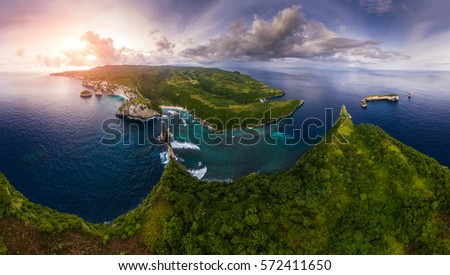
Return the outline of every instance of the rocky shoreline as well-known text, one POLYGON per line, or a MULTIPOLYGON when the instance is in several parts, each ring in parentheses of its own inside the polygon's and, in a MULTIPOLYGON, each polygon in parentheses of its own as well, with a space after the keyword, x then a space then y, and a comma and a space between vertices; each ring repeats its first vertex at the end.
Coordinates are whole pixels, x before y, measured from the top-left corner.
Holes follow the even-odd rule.
POLYGON ((114 83, 104 80, 97 80, 87 79, 82 76, 70 74, 59 73, 50 75, 68 77, 78 79, 82 81, 81 86, 94 90, 94 93, 89 90, 90 95, 88 96, 83 94, 82 97, 91 97, 93 93, 99 97, 104 94, 110 96, 119 96, 125 99, 125 101, 118 109, 115 116, 122 117, 126 117, 132 119, 147 120, 161 115, 150 107, 150 102, 142 97, 137 88, 132 88, 125 85, 114 83))
POLYGON ((366 97, 361 100, 361 107, 363 108, 367 108, 367 102, 370 101, 378 101, 385 100, 395 102, 399 101, 399 96, 395 94, 391 94, 393 95, 375 95, 366 97))
POLYGON ((94 80, 82 79, 82 87, 90 88, 94 90, 96 95, 104 94, 109 95, 123 96, 126 99, 131 99, 138 98, 140 95, 136 88, 131 88, 127 86, 109 82, 104 80, 94 80))

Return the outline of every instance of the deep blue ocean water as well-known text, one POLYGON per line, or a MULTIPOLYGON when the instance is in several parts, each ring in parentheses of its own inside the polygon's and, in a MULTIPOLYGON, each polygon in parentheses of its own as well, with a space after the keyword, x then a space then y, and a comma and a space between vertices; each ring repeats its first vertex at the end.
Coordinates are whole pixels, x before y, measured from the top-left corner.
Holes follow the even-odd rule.
MULTIPOLYGON (((114 146, 101 144, 102 137, 111 137, 102 130, 102 122, 106 119, 114 119, 114 113, 123 100, 117 97, 80 98, 79 93, 82 89, 79 80, 36 74, 2 73, 0 77, 0 169, 15 187, 31 200, 65 212, 75 213, 90 221, 97 222, 109 221, 137 206, 159 180, 164 168, 164 146, 152 139, 142 142, 143 137, 160 134, 160 120, 151 120, 137 128, 135 121, 119 120, 123 129, 123 140, 114 146)), ((355 123, 371 123, 379 126, 394 137, 424 153, 435 158, 443 165, 450 166, 450 72, 423 72, 298 70, 283 73, 240 69, 240 71, 287 92, 283 99, 302 99, 306 102, 293 115, 293 125, 284 129, 276 126, 268 126, 242 131, 234 131, 221 136, 234 145, 207 145, 204 141, 194 145, 199 137, 205 138, 210 133, 190 116, 182 112, 171 121, 174 131, 174 140, 172 144, 180 162, 193 174, 204 179, 230 179, 243 176, 253 172, 272 173, 289 167, 312 146, 301 142, 293 146, 284 144, 305 121, 326 122, 325 108, 333 110, 333 121, 337 118, 341 105, 345 104, 355 123), (364 95, 398 93, 401 97, 400 102, 369 102, 368 109, 362 109, 359 104, 364 95), (235 143, 242 137, 250 136, 260 140, 251 146, 235 143), (264 141, 264 136, 272 142, 277 141, 275 146, 264 141), (412 99, 406 96, 408 91, 412 91, 412 99)), ((326 128, 312 126, 311 135, 324 135, 326 128)), ((173 110, 165 113, 170 116, 173 110)))
MULTIPOLYGON (((160 161, 159 152, 163 147, 150 144, 137 145, 140 135, 144 135, 144 131, 125 131, 125 138, 130 140, 131 146, 122 143, 107 146, 100 143, 102 137, 110 137, 102 131, 102 123, 105 119, 114 118, 115 112, 123 100, 118 97, 80 98, 79 94, 82 89, 80 81, 68 78, 47 76, 40 74, 18 74, 8 73, 0 75, 0 169, 15 187, 31 200, 61 211, 78 214, 90 221, 99 222, 109 221, 137 206, 149 193, 162 174, 163 166, 160 161)), ((153 121, 149 121, 151 130, 153 121)))

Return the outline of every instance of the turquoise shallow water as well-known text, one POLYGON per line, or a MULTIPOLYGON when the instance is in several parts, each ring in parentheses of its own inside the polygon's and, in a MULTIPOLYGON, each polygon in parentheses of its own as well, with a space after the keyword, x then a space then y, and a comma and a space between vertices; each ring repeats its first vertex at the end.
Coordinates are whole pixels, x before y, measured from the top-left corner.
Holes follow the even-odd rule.
MULTIPOLYGON (((65 212, 75 213, 90 221, 98 222, 109 221, 137 206, 159 180, 164 168, 164 147, 156 138, 159 134, 162 122, 158 119, 140 123, 128 120, 119 120, 121 126, 116 126, 124 135, 120 143, 113 145, 100 144, 101 138, 111 138, 102 128, 102 123, 107 119, 115 119, 114 114, 121 102, 121 98, 107 97, 83 99, 78 96, 82 88, 79 80, 35 74, 2 73, 0 77, 0 170, 4 172, 14 186, 31 200, 65 212)), ((286 91, 286 99, 298 98, 306 101, 293 115, 293 121, 285 121, 286 128, 272 126, 229 132, 219 137, 232 144, 211 145, 217 136, 209 136, 209 132, 188 114, 181 112, 166 112, 167 116, 174 116, 170 123, 174 134, 172 143, 179 161, 185 165, 190 172, 200 178, 225 180, 243 176, 253 172, 272 173, 290 167, 311 145, 301 142, 294 145, 285 145, 286 140, 291 140, 299 131, 309 127, 311 137, 324 135, 327 127, 318 125, 327 121, 328 127, 337 118, 341 105, 345 104, 357 123, 372 123, 381 127, 391 135, 405 143, 435 158, 443 165, 450 166, 450 124, 447 120, 450 116, 450 73, 393 72, 296 70, 288 73, 242 70, 239 71, 286 91), (367 109, 362 109, 358 102, 366 95, 392 92, 400 94, 401 98, 398 103, 382 102, 370 102, 367 109), (412 91, 413 95, 409 100, 406 95, 407 91, 412 91), (245 138, 245 144, 237 144, 237 140, 245 138), (326 114, 326 108, 334 112, 326 114)), ((317 139, 306 139, 312 145, 317 139)))
MULTIPOLYGON (((306 102, 285 123, 293 126, 284 127, 269 126, 248 131, 260 140, 251 146, 236 144, 236 140, 247 135, 242 131, 235 131, 226 135, 220 135, 221 139, 235 141, 232 146, 223 143, 215 146, 200 144, 197 150, 181 149, 175 151, 181 158, 182 163, 190 169, 196 170, 205 179, 229 179, 243 176, 253 172, 264 173, 272 173, 292 166, 299 157, 321 138, 314 138, 323 136, 339 115, 340 107, 345 104, 355 123, 371 123, 379 126, 394 137, 426 154, 435 158, 443 165, 450 166, 450 124, 447 120, 450 116, 450 74, 446 72, 426 72, 343 71, 299 70, 287 73, 246 70, 239 70, 255 78, 285 91, 286 95, 275 100, 292 99, 302 99, 306 102), (360 100, 367 95, 396 93, 400 95, 400 101, 396 103, 388 102, 370 102, 367 109, 360 108, 360 100), (302 136, 301 142, 286 146, 287 138, 302 136), (408 90, 412 92, 411 100, 407 95, 408 90), (302 135, 296 135, 300 129, 302 135)), ((186 137, 186 127, 181 127, 177 138, 186 137)), ((204 129, 203 137, 209 133, 204 129)), ((193 128, 192 123, 187 126, 193 128)))

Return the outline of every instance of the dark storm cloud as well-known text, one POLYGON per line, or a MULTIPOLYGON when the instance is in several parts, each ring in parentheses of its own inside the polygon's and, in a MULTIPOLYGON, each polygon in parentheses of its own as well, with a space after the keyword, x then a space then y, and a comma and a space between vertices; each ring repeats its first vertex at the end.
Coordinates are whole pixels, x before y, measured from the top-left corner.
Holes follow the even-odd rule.
POLYGON ((262 60, 282 58, 315 58, 346 59, 354 61, 371 59, 404 58, 401 54, 380 50, 379 45, 383 42, 370 40, 364 41, 340 37, 335 33, 329 30, 320 22, 306 19, 298 5, 283 9, 279 12, 269 21, 255 16, 251 27, 245 27, 242 22, 237 21, 231 25, 227 32, 216 38, 211 39, 207 45, 202 45, 189 48, 183 51, 182 55, 186 57, 199 58, 205 61, 217 60, 236 59, 262 60))

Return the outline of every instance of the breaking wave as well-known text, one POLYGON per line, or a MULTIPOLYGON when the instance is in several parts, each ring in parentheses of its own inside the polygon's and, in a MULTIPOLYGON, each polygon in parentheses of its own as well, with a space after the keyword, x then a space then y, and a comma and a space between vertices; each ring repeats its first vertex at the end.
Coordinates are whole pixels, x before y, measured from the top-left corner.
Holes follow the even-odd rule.
POLYGON ((173 149, 185 149, 196 150, 200 150, 200 147, 192 143, 184 142, 175 141, 171 141, 170 144, 171 145, 173 149))
POLYGON ((168 110, 167 113, 172 115, 179 114, 178 111, 170 110, 168 110))
POLYGON ((160 155, 161 162, 163 165, 167 165, 169 160, 168 153, 169 152, 164 151, 166 152, 161 152, 160 155))
POLYGON ((199 179, 202 179, 205 175, 207 171, 207 167, 205 165, 205 167, 198 169, 188 169, 187 171, 193 176, 199 179))

